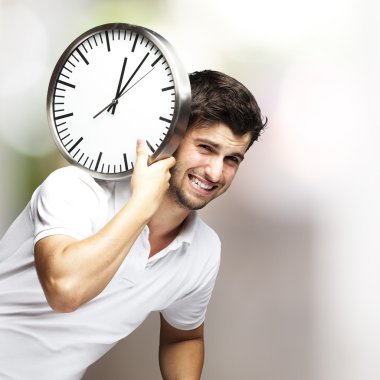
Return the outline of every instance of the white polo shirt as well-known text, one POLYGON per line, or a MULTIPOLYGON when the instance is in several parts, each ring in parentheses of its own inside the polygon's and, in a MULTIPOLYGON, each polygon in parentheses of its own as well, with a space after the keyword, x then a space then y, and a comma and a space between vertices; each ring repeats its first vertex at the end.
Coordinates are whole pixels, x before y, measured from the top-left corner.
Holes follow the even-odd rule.
POLYGON ((114 182, 97 181, 77 167, 67 167, 53 172, 34 193, 28 205, 11 226, 0 242, 0 379, 61 380, 80 379, 88 366, 99 358, 120 340, 137 328, 152 311, 161 311, 165 319, 175 327, 183 330, 197 328, 203 321, 218 271, 220 258, 220 242, 215 232, 200 219, 195 212, 190 215, 183 230, 166 249, 149 258, 148 227, 144 229, 108 286, 95 298, 71 313, 58 313, 53 311, 47 303, 35 270, 33 247, 34 243, 44 237, 56 234, 65 234, 81 239, 94 234, 123 206, 130 196, 130 181, 114 182))

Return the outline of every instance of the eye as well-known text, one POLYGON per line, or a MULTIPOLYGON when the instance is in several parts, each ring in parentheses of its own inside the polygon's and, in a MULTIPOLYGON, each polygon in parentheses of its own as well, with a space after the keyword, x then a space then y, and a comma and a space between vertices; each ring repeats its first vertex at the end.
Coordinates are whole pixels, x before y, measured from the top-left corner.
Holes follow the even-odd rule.
POLYGON ((212 151, 212 149, 209 145, 203 144, 199 144, 198 147, 201 151, 210 152, 212 151))
POLYGON ((240 163, 240 159, 238 157, 234 156, 228 156, 227 155, 226 160, 229 162, 235 165, 239 165, 240 163))

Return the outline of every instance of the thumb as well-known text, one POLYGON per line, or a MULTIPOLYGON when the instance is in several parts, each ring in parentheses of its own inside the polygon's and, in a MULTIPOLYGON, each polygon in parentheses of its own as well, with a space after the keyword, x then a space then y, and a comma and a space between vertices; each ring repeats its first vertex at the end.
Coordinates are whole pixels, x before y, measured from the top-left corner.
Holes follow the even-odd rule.
POLYGON ((143 164, 143 165, 147 165, 148 159, 148 155, 147 146, 143 139, 138 139, 136 143, 136 166, 143 164))

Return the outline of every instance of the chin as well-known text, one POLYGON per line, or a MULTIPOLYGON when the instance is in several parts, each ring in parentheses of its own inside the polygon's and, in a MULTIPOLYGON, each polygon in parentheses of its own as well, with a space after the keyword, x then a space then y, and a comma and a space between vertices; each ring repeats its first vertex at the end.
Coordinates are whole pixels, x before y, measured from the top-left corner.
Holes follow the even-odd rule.
POLYGON ((197 210, 204 208, 210 201, 211 200, 200 200, 195 198, 188 195, 181 189, 175 187, 171 187, 169 191, 174 202, 180 207, 190 211, 197 210))

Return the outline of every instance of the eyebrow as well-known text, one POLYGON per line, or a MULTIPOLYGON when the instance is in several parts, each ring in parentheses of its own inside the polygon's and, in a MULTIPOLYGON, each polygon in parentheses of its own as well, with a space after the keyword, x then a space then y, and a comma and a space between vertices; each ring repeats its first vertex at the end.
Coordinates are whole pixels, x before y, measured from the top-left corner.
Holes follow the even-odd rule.
MULTIPOLYGON (((203 137, 204 138, 197 138, 194 140, 198 143, 204 143, 209 145, 213 147, 218 150, 220 150, 220 144, 216 143, 213 141, 203 137)), ((244 155, 239 152, 233 152, 233 153, 226 155, 229 156, 233 156, 238 157, 242 162, 244 159, 244 155)))

